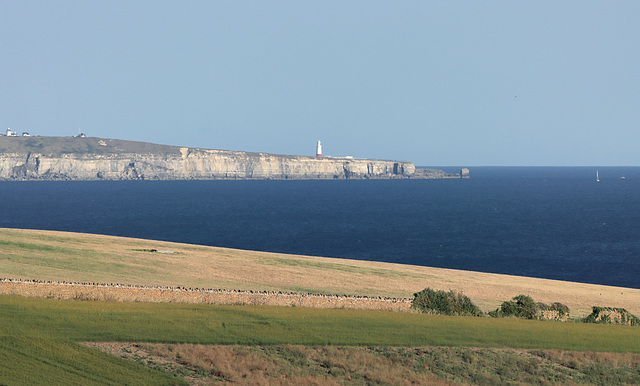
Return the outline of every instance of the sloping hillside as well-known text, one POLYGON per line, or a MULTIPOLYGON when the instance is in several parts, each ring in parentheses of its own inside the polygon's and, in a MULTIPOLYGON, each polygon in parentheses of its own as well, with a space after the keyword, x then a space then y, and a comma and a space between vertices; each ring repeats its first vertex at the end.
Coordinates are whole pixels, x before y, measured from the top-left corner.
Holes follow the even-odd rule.
POLYGON ((0 228, 0 271, 5 278, 108 283, 202 288, 359 295, 404 298, 412 298, 414 293, 428 287, 436 289, 462 291, 486 312, 497 309, 502 302, 520 294, 528 295, 543 303, 561 302, 570 308, 572 317, 583 317, 589 314, 592 306, 621 307, 636 315, 640 313, 640 290, 625 288, 475 272, 377 262, 280 254, 107 236, 62 232, 0 228), (152 252, 154 250, 174 253, 152 252))

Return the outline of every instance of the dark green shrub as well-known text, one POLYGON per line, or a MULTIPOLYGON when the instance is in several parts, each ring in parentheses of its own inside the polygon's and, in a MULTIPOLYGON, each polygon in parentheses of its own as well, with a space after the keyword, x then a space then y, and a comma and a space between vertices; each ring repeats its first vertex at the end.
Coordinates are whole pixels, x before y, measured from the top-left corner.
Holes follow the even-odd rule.
POLYGON ((569 309, 566 305, 557 302, 550 305, 542 303, 536 303, 530 296, 524 295, 518 295, 511 300, 503 302, 500 308, 494 311, 489 312, 489 315, 493 317, 515 317, 529 319, 541 319, 543 311, 557 311, 559 320, 569 314, 569 309))
POLYGON ((548 308, 552 310, 558 311, 560 317, 564 317, 564 316, 569 314, 569 310, 568 306, 558 302, 555 302, 548 308))
POLYGON ((524 295, 519 295, 513 298, 516 302, 518 313, 518 317, 529 319, 536 319, 538 314, 539 308, 538 304, 534 302, 534 301, 530 296, 524 295))
POLYGON ((452 291, 446 292, 442 290, 435 290, 428 288, 414 294, 414 299, 411 307, 424 313, 432 313, 449 315, 482 316, 482 311, 466 296, 461 293, 452 291))
POLYGON ((537 318, 538 311, 538 307, 531 297, 524 295, 515 296, 512 301, 505 301, 498 310, 489 313, 490 315, 496 317, 516 317, 520 318, 533 319, 537 318))
POLYGON ((594 306, 592 308, 592 313, 587 316, 582 320, 586 323, 596 323, 600 322, 598 317, 601 311, 602 311, 602 307, 594 306))
POLYGON ((623 322, 625 325, 627 320, 631 326, 640 326, 640 318, 639 318, 625 310, 626 311, 623 315, 623 322))

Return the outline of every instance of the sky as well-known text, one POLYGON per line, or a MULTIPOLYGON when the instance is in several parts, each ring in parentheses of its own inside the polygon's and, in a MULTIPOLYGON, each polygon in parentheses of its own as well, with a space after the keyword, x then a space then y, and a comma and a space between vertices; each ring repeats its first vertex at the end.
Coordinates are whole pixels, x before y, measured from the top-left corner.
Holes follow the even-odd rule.
POLYGON ((0 1, 0 127, 42 136, 73 136, 81 129, 87 136, 122 139, 192 147, 314 156, 316 142, 321 139, 325 155, 409 161, 421 166, 640 166, 640 1, 348 1, 212 1, 118 0, 0 1))

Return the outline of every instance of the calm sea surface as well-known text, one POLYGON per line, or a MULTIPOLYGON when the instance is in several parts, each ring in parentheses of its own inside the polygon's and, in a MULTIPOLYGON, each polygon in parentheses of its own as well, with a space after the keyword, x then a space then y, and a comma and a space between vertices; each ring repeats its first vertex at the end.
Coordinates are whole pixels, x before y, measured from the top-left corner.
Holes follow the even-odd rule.
POLYGON ((640 288, 640 168, 599 168, 600 182, 595 181, 596 169, 587 167, 526 168, 472 167, 470 180, 274 181, 134 181, 112 182, 0 182, 0 227, 58 230, 105 234, 266 251, 423 265, 640 288))

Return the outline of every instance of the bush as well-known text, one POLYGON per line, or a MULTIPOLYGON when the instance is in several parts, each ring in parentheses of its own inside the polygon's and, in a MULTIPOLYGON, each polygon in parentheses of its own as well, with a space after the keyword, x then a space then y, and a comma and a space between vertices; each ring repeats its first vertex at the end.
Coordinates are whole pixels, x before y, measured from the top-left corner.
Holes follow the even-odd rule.
POLYGON ((564 316, 569 314, 569 310, 568 306, 558 302, 554 302, 550 306, 542 303, 538 303, 538 307, 542 310, 546 310, 557 311, 560 319, 566 317, 564 316))
POLYGON ((558 315, 558 319, 562 319, 569 314, 569 308, 564 304, 556 302, 551 305, 549 305, 542 303, 536 303, 530 296, 524 295, 518 295, 511 301, 507 301, 503 302, 500 308, 494 311, 489 312, 489 315, 493 317, 515 317, 529 319, 541 319, 544 311, 555 311, 558 315))
POLYGON ((561 317, 562 317, 569 314, 569 310, 568 306, 558 302, 554 302, 551 306, 550 309, 558 311, 561 317))
POLYGON ((461 293, 452 291, 446 292, 442 290, 435 290, 428 288, 414 294, 414 299, 411 307, 424 313, 431 313, 448 315, 481 316, 483 315, 482 311, 466 296, 461 293))
POLYGON ((538 314, 538 309, 537 305, 532 298, 526 295, 519 295, 514 297, 512 301, 505 301, 498 310, 490 312, 489 315, 495 317, 514 317, 530 319, 536 319, 538 314))
POLYGON ((592 313, 582 320, 586 323, 615 324, 618 324, 635 326, 640 325, 640 319, 623 308, 604 307, 592 306, 592 313))

